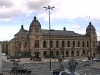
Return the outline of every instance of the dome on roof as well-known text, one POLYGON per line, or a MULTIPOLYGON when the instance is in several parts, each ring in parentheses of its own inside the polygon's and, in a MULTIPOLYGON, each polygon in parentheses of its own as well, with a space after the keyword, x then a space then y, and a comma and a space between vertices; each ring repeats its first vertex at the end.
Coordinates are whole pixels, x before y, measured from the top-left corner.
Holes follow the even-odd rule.
POLYGON ((25 26, 21 25, 21 30, 20 28, 19 32, 18 32, 14 35, 19 35, 26 34, 24 35, 28 34, 28 31, 24 29, 24 27, 25 26))
POLYGON ((95 28, 91 23, 90 21, 89 24, 87 28, 86 27, 86 31, 91 30, 95 30, 95 28))
POLYGON ((37 25, 41 26, 40 25, 40 24, 38 20, 37 21, 36 16, 34 16, 34 20, 31 22, 30 26, 37 25))

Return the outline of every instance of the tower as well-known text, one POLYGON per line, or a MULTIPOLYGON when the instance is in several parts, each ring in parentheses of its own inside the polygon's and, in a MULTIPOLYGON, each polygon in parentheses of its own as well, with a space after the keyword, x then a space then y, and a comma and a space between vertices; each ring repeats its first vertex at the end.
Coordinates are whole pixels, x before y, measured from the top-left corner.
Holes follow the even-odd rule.
POLYGON ((35 51, 35 48, 38 48, 36 49, 40 48, 40 44, 41 34, 41 25, 37 19, 36 16, 35 16, 33 21, 31 22, 29 30, 29 39, 31 52, 32 57, 33 55, 38 56, 40 55, 35 51), (36 52, 33 52, 34 51, 36 52))
POLYGON ((91 23, 90 21, 89 24, 87 28, 86 29, 86 36, 90 37, 89 38, 90 46, 90 51, 89 49, 90 53, 90 57, 94 56, 95 58, 95 55, 96 51, 95 53, 97 41, 97 36, 95 27, 91 24, 91 23))

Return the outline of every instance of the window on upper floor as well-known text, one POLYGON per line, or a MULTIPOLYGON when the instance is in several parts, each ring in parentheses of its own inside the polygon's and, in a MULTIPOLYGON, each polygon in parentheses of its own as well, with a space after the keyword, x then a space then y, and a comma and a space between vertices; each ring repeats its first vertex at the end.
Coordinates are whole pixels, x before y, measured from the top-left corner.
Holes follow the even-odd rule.
POLYGON ((84 41, 82 41, 82 47, 84 47, 84 41))
POLYGON ((62 41, 62 47, 64 47, 64 41, 62 41))
POLYGON ((67 47, 70 47, 70 41, 67 42, 67 47))
POLYGON ((59 41, 56 41, 56 48, 59 48, 59 41))
POLYGON ((26 41, 24 46, 26 49, 27 43, 26 41))
POLYGON ((46 48, 46 41, 44 39, 43 44, 43 48, 46 48))
POLYGON ((35 48, 39 48, 39 40, 35 40, 35 48))
POLYGON ((73 41, 73 47, 75 47, 75 41, 73 41))
POLYGON ((87 47, 89 47, 89 42, 87 40, 87 47))
POLYGON ((50 47, 53 48, 53 41, 51 39, 50 43, 50 47))
POLYGON ((78 47, 80 47, 80 41, 78 41, 78 47))

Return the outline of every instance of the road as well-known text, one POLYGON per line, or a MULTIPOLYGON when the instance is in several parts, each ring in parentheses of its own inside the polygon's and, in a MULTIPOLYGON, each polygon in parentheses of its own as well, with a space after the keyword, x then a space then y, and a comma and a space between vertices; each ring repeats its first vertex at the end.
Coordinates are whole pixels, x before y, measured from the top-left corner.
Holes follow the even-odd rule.
MULTIPOLYGON (((54 69, 59 67, 59 63, 57 62, 52 62, 52 66, 51 64, 52 68, 52 69, 51 71, 49 68, 49 63, 47 62, 45 63, 25 63, 24 66, 25 67, 32 70, 32 72, 33 73, 27 75, 54 75, 52 74, 52 70, 55 70, 54 69)), ((82 74, 80 75, 85 75, 83 74, 90 75, 100 75, 100 69, 93 68, 88 66, 86 67, 84 67, 84 64, 86 64, 86 62, 80 61, 78 59, 77 63, 78 61, 78 65, 76 71, 80 73, 82 74)), ((15 65, 14 64, 10 62, 3 61, 3 75, 15 75, 11 73, 10 72, 11 68, 15 65), (8 73, 10 74, 7 74, 8 73)), ((64 68, 68 68, 68 63, 66 62, 62 62, 62 63, 64 66, 64 68)), ((19 75, 26 75, 28 74, 16 74, 19 75)), ((18 64, 21 66, 23 66, 23 64, 18 64)), ((99 61, 98 63, 100 63, 99 61)), ((93 64, 95 64, 94 62, 93 64)))

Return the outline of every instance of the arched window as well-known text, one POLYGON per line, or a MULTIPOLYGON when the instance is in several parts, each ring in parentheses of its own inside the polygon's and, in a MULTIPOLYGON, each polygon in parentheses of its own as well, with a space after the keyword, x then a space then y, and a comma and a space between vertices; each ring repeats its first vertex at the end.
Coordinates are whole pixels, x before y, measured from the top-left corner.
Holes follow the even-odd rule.
POLYGON ((79 56, 79 51, 76 51, 76 56, 79 56))
POLYGON ((70 41, 68 41, 67 44, 68 47, 70 47, 70 41))
POLYGON ((51 39, 50 43, 50 47, 53 48, 53 41, 51 39))
POLYGON ((59 55, 59 51, 56 51, 56 56, 58 56, 59 55))
POLYGON ((43 44, 43 48, 46 48, 46 41, 44 39, 43 44))
POLYGON ((27 42, 25 42, 25 47, 24 45, 25 49, 27 45, 27 42))
POLYGON ((78 47, 80 47, 80 41, 78 41, 78 47))
POLYGON ((75 41, 73 41, 73 47, 75 47, 75 41))
POLYGON ((71 56, 74 56, 74 51, 71 51, 71 56))
POLYGON ((66 57, 70 56, 69 55, 69 52, 67 50, 66 52, 66 57))
POLYGON ((56 41, 56 48, 60 47, 59 46, 59 41, 56 41))
POLYGON ((64 41, 62 41, 62 47, 64 47, 64 41))
POLYGON ((87 40, 87 47, 89 47, 89 42, 87 40))
POLYGON ((53 56, 53 51, 50 51, 50 55, 53 56))
POLYGON ((82 47, 84 47, 84 41, 82 41, 82 47))
POLYGON ((43 56, 46 56, 47 55, 47 51, 44 51, 43 54, 43 56))

